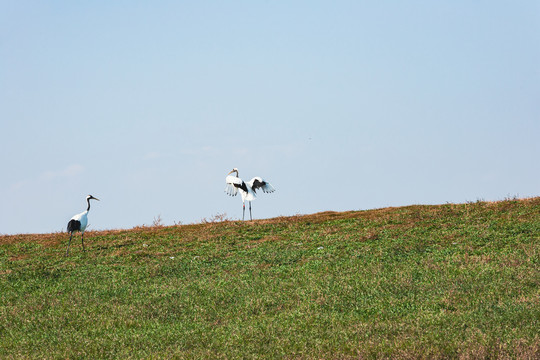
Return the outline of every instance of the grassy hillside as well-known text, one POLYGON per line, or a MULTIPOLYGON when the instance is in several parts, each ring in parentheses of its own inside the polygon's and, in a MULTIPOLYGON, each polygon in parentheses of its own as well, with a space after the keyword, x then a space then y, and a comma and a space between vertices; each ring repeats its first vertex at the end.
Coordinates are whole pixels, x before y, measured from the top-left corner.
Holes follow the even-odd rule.
POLYGON ((531 199, 434 206, 415 206, 343 213, 325 213, 247 222, 222 222, 166 227, 143 227, 130 230, 88 232, 85 237, 87 253, 81 251, 80 238, 73 242, 70 257, 64 257, 68 236, 59 234, 0 236, 0 358, 328 358, 536 358, 540 350, 540 197, 531 199))

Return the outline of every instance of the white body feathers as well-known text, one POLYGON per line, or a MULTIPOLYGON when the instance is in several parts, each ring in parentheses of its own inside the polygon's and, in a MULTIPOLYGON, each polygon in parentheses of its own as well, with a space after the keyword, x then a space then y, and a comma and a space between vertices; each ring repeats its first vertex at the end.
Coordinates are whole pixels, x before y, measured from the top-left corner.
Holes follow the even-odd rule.
POLYGON ((66 257, 69 253, 69 249, 72 237, 74 232, 81 231, 81 242, 83 250, 85 252, 84 241, 84 233, 86 228, 88 224, 88 213, 90 209, 90 200, 100 200, 89 194, 86 198, 88 206, 86 211, 75 215, 71 218, 67 225, 67 230, 70 234, 68 245, 66 252, 66 257))
POLYGON ((69 220, 75 220, 80 222, 80 229, 79 231, 83 234, 88 224, 88 210, 74 216, 69 220))
POLYGON ((252 178, 249 182, 245 183, 242 179, 236 176, 232 175, 228 175, 226 178, 226 186, 225 191, 228 195, 232 196, 236 196, 239 190, 242 197, 242 202, 248 201, 252 201, 256 199, 256 190, 260 188, 263 192, 268 193, 274 192, 275 190, 271 184, 265 181, 260 177, 256 177, 252 178))
POLYGON ((272 185, 264 180, 260 177, 253 177, 250 181, 246 183, 242 179, 238 177, 238 169, 234 168, 228 175, 226 178, 226 184, 225 191, 228 195, 232 196, 236 196, 240 191, 241 195, 243 204, 243 215, 242 219, 244 219, 245 209, 245 201, 249 202, 250 219, 252 219, 251 210, 251 201, 256 200, 256 190, 261 189, 263 192, 268 193, 274 192, 275 190, 272 185), (236 173, 236 175, 231 175, 232 173, 236 173))

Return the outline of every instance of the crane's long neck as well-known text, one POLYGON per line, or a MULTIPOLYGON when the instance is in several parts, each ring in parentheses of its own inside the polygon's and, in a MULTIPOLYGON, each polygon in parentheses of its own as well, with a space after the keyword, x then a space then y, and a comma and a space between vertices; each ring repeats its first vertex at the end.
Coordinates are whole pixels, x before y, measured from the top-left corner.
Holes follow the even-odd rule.
POLYGON ((90 209, 90 204, 89 200, 91 199, 87 198, 88 207, 87 208, 87 213, 90 209))

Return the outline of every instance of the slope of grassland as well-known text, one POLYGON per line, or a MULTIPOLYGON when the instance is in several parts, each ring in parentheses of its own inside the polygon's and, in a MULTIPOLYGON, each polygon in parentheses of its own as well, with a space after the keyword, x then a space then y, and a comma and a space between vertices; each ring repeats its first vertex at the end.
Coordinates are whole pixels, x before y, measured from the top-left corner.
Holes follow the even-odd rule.
POLYGON ((86 232, 87 253, 82 253, 80 238, 73 242, 70 257, 64 257, 68 236, 63 234, 0 236, 0 358, 328 358, 537 358, 540 350, 540 271, 540 198, 432 206, 415 206, 343 213, 331 212, 248 222, 225 222, 165 227, 144 227, 127 230, 86 232))

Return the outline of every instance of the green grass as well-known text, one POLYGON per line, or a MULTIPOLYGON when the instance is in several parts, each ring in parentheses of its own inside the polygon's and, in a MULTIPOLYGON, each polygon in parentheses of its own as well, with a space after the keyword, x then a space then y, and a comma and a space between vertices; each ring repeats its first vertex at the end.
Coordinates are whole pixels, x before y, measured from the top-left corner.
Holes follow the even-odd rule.
POLYGON ((538 358, 540 349, 540 197, 531 199, 432 206, 415 206, 343 213, 326 213, 247 222, 224 222, 166 227, 141 227, 128 230, 86 232, 87 253, 82 252, 79 239, 72 243, 71 255, 65 258, 66 234, 0 236, 0 358, 273 358, 538 358))

